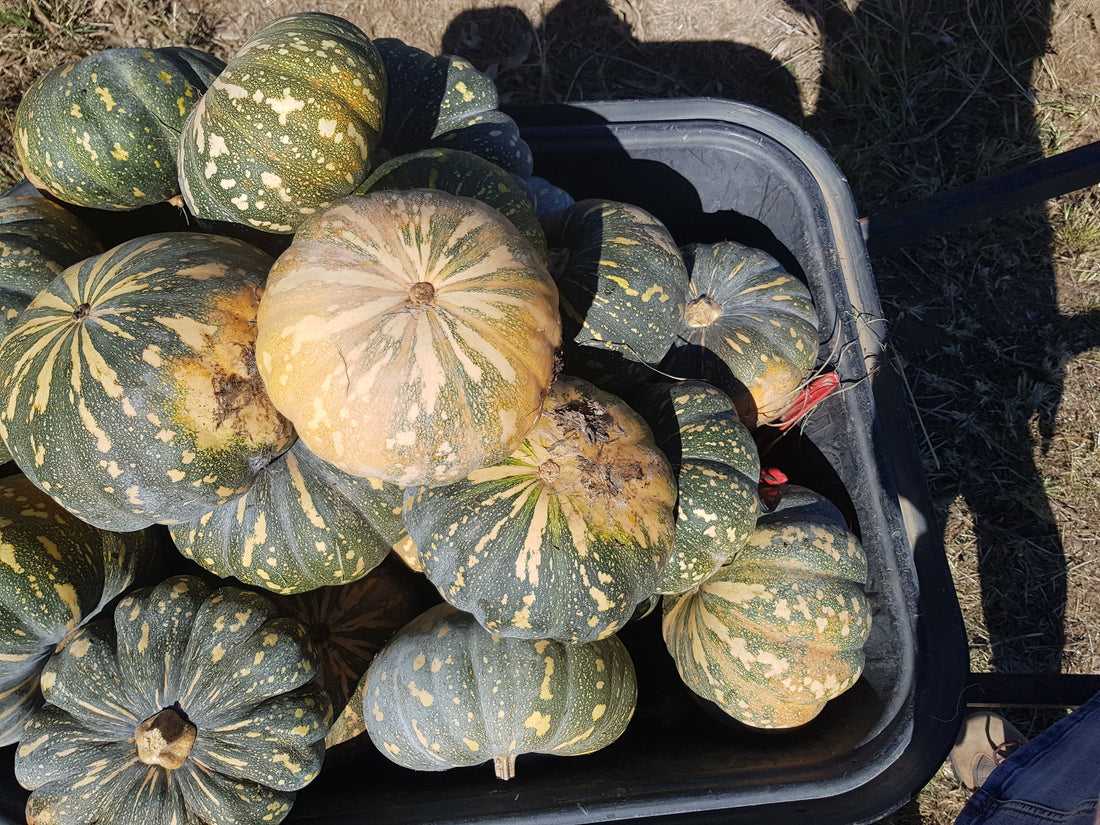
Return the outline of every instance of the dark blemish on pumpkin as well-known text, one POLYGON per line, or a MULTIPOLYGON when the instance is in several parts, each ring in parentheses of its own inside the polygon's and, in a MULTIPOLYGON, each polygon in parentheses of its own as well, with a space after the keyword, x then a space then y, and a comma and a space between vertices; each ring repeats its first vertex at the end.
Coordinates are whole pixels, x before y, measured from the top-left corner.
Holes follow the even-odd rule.
POLYGON ((613 466, 594 462, 579 455, 576 460, 580 475, 580 483, 590 495, 608 498, 618 497, 623 491, 623 479, 613 466))
POLYGON ((90 303, 85 302, 76 307, 71 314, 71 319, 75 322, 82 321, 90 315, 91 307, 90 303))
POLYGON ((579 432, 589 444, 603 444, 611 441, 610 431, 615 425, 612 417, 602 405, 590 399, 577 399, 554 408, 551 414, 557 426, 567 433, 579 432))
MULTIPOLYGON (((210 324, 219 330, 219 336, 202 349, 177 360, 173 373, 180 392, 176 419, 196 433, 196 444, 199 449, 225 449, 237 438, 252 446, 283 444, 293 437, 293 426, 275 408, 267 394, 256 363, 255 332, 251 320, 259 300, 259 290, 247 283, 241 290, 221 297, 209 318, 210 324)), ((267 464, 271 457, 266 452, 249 460, 256 470, 267 464)))

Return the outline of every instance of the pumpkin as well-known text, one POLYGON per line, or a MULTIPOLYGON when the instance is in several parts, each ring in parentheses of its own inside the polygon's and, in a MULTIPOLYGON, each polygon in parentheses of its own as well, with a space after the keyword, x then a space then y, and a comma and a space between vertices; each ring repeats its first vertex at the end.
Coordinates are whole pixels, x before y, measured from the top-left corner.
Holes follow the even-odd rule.
POLYGON ((8 333, 14 320, 27 304, 67 266, 103 251, 101 244, 84 222, 56 202, 40 197, 28 195, 0 198, 0 340, 8 333))
POLYGON ((326 740, 327 747, 331 748, 365 732, 362 693, 364 676, 371 661, 397 631, 421 613, 438 602, 438 596, 422 575, 414 573, 395 557, 388 557, 364 577, 350 584, 319 588, 305 593, 273 597, 276 605, 283 614, 295 618, 306 627, 318 661, 317 681, 327 692, 336 710, 336 718, 326 740))
POLYGON ((196 576, 176 576, 126 596, 116 607, 113 620, 96 621, 78 632, 45 667, 41 682, 47 703, 31 719, 15 757, 16 779, 31 792, 27 805, 27 823, 67 824, 142 822, 151 825, 191 822, 248 825, 281 821, 292 806, 296 791, 310 783, 320 770, 333 709, 323 690, 313 680, 316 673, 304 626, 292 619, 277 617, 273 604, 259 594, 228 586, 212 591, 196 576))
MULTIPOLYGON (((85 224, 58 204, 45 198, 30 195, 0 198, 0 341, 8 333, 14 320, 26 306, 64 267, 102 251, 102 246, 85 224)), ((0 463, 11 461, 11 455, 0 440, 0 463)))
POLYGON ((100 528, 128 532, 160 522, 194 518, 248 489, 258 469, 291 445, 292 428, 269 402, 256 369, 254 355, 255 316, 270 257, 244 242, 217 236, 180 232, 141 236, 65 269, 30 303, 0 347, 0 432, 23 473, 67 510, 100 528))
POLYGON ((455 484, 406 489, 404 511, 405 522, 425 573, 448 603, 473 614, 491 633, 504 636, 582 642, 611 636, 629 620, 636 607, 651 595, 673 548, 676 489, 672 470, 643 419, 618 398, 581 379, 563 375, 552 385, 537 423, 518 448, 505 460, 474 471, 455 484))
POLYGON ((106 210, 127 210, 167 201, 178 196, 176 153, 184 120, 224 64, 211 54, 179 46, 152 50, 129 48, 108 49, 54 69, 37 79, 25 92, 14 118, 15 147, 25 175, 32 184, 69 203, 106 210))
POLYGON ((469 152, 452 149, 427 149, 395 157, 378 167, 355 194, 363 194, 376 191, 397 189, 430 188, 477 199, 499 211, 510 220, 545 260, 547 255, 545 236, 526 191, 518 182, 520 178, 509 174, 491 162, 469 152))
POLYGON ((688 275, 682 256, 667 228, 650 213, 632 204, 587 198, 548 217, 543 224, 554 265, 553 274, 559 288, 564 340, 563 357, 565 371, 588 379, 620 395, 654 373, 643 365, 657 363, 666 355, 682 322, 688 275))
POLYGON ((372 661, 366 676, 364 709, 368 736, 389 760, 412 770, 438 771, 492 761, 498 778, 513 778, 518 754, 539 753, 565 756, 591 753, 609 745, 621 735, 633 715, 638 695, 634 666, 624 645, 616 636, 580 644, 503 638, 490 634, 468 614, 441 603, 405 626, 372 661))
POLYGON ((182 196, 193 213, 203 219, 238 223, 275 234, 290 234, 307 215, 354 190, 369 174, 372 153, 380 137, 386 100, 385 76, 380 56, 369 38, 358 27, 342 18, 319 12, 300 12, 281 17, 258 30, 231 59, 187 119, 179 145, 179 173, 182 196))
POLYGON ((261 469, 246 492, 190 521, 168 527, 174 541, 182 554, 220 577, 234 577, 245 584, 287 594, 350 583, 363 578, 384 559, 396 542, 406 535, 401 516, 403 490, 379 481, 350 476, 317 459, 299 439, 290 449, 261 469))
POLYGON ((752 429, 776 419, 794 402, 799 390, 809 377, 818 355, 818 317, 808 288, 768 253, 730 241, 684 247, 684 257, 690 269, 690 286, 681 326, 662 369, 681 377, 701 378, 719 386, 731 395, 744 423, 752 429))
POLYGON ((761 514, 749 542, 705 582, 686 594, 664 597, 662 630, 665 643, 685 684, 698 695, 714 703, 735 720, 755 728, 782 729, 800 726, 816 718, 827 702, 854 685, 865 663, 863 648, 873 621, 866 593, 867 562, 858 538, 850 532, 840 511, 822 495, 794 484, 767 488, 766 498, 771 510, 761 514))
POLYGON ((536 213, 537 217, 541 221, 573 205, 576 201, 566 190, 541 177, 532 175, 528 178, 514 174, 516 181, 524 190, 536 213))
POLYGON ((100 613, 110 602, 155 569, 158 556, 151 531, 112 533, 92 527, 63 510, 21 474, 0 478, 0 583, 0 730, 0 746, 19 741, 25 723, 40 704, 39 677, 48 658, 68 641, 70 635, 100 613))
POLYGON ((499 99, 494 82, 462 57, 448 55, 434 56, 394 38, 379 38, 374 41, 383 61, 387 82, 387 101, 380 150, 381 160, 430 148, 447 148, 467 151, 483 157, 508 172, 528 178, 532 173, 533 156, 512 118, 498 109, 499 99))
POLYGON ((257 361, 269 395, 313 453, 344 471, 402 486, 447 483, 508 456, 532 426, 551 381, 560 334, 556 287, 536 251, 504 216, 479 201, 429 189, 378 192, 346 198, 307 221, 272 268, 258 316, 257 361))
POLYGON ((657 445, 667 454, 676 476, 678 492, 674 550, 655 588, 658 593, 683 593, 705 580, 748 541, 755 527, 759 509, 760 461, 756 445, 749 430, 741 423, 727 394, 705 381, 652 384, 631 401, 651 426, 657 445))

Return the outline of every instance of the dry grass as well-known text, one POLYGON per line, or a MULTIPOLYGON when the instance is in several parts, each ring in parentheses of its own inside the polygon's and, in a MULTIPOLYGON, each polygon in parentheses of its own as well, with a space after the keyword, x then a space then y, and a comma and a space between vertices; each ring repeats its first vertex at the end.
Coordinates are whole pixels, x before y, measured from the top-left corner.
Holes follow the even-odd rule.
MULTIPOLYGON (((867 215, 1100 138, 1100 40, 1094 0, 850 0, 698 0, 522 0, 506 7, 473 0, 396 0, 369 4, 342 2, 310 4, 351 18, 373 37, 397 36, 421 48, 463 53, 496 79, 504 100, 515 102, 714 95, 756 102, 799 123, 827 147, 849 179, 860 210, 867 215)), ((965 620, 974 671, 1100 673, 1100 541, 1095 518, 1100 502, 1100 196, 1080 192, 874 258, 873 263, 898 356, 904 364, 922 433, 922 459, 943 527, 944 542, 965 620)), ((18 174, 11 155, 10 119, 23 88, 40 72, 89 50, 109 45, 190 44, 227 57, 265 20, 301 6, 293 0, 255 0, 139 3, 135 0, 16 0, 0 19, 0 189, 18 174)), ((897 823, 951 823, 964 801, 946 767, 914 802, 890 819, 897 823)), ((1032 733, 1051 721, 1043 714, 1016 719, 1032 733)))

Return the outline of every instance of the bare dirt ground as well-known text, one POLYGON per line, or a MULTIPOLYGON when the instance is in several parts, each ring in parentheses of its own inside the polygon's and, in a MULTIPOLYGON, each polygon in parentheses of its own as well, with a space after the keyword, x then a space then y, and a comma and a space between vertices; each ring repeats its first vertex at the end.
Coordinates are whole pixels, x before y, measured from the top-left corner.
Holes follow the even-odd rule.
MULTIPOLYGON (((190 44, 229 58, 258 27, 287 12, 309 8, 344 15, 372 37, 395 37, 434 53, 461 53, 496 80, 504 101, 518 103, 626 98, 717 96, 755 103, 794 121, 824 145, 849 179, 860 214, 871 215, 1100 138, 1100 6, 1092 0, 519 0, 508 5, 472 0, 400 0, 304 2, 297 0, 192 0, 188 3, 87 0, 78 19, 94 39, 65 38, 71 28, 46 0, 16 0, 26 19, 4 39, 40 32, 0 58, 0 127, 30 79, 88 46, 190 44)), ((1100 673, 1100 262, 1100 193, 1093 187, 874 257, 872 263, 891 330, 891 341, 911 391, 911 410, 969 638, 972 671, 1100 673)), ((891 818, 894 823, 951 823, 965 799, 945 766, 919 797, 891 818)), ((1015 711, 1013 720, 1034 734, 1058 715, 1015 711)), ((0 144, 1 171, 12 173, 10 145, 0 144)))

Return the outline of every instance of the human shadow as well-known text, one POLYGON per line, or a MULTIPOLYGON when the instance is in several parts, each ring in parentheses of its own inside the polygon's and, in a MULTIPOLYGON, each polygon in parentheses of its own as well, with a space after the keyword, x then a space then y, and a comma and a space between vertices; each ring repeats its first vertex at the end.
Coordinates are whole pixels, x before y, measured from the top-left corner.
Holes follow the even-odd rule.
MULTIPOLYGON (((1049 46, 1052 23, 1051 0, 993 0, 983 3, 940 0, 904 5, 894 0, 784 0, 791 11, 812 22, 822 36, 822 74, 815 109, 803 113, 793 75, 763 51, 730 42, 642 43, 603 0, 562 0, 536 28, 523 13, 511 8, 467 12, 455 18, 443 39, 443 51, 462 54, 496 79, 504 101, 528 103, 643 97, 718 96, 754 103, 794 121, 819 141, 847 175, 860 211, 872 215, 1040 158, 1045 154, 1031 86, 1033 73, 1049 46)), ((872 263, 890 332, 888 347, 905 373, 915 406, 923 463, 941 527, 958 570, 978 573, 981 604, 966 606, 974 634, 982 624, 989 638, 974 638, 976 669, 1005 673, 1059 673, 1066 657, 1067 558, 1039 464, 1056 439, 1055 423, 1065 386, 1066 364, 1075 355, 1100 345, 1100 312, 1063 315, 1058 307, 1056 274, 1050 251, 1055 236, 1042 204, 1035 204, 967 228, 967 234, 951 233, 873 252, 872 263)), ((1043 727, 1047 720, 1037 713, 1032 725, 1043 727)))
MULTIPOLYGON (((926 467, 941 523, 958 530, 961 520, 949 510, 961 501, 972 521, 990 663, 993 671, 1055 673, 1062 669, 1067 583, 1066 556, 1034 451, 1048 449, 1063 389, 1065 361, 1096 333, 1082 335, 1082 320, 1060 316, 1051 250, 1053 232, 1043 209, 1036 205, 968 230, 974 257, 961 260, 951 252, 951 235, 876 256, 873 263, 883 303, 891 316, 892 344, 905 364, 927 440, 926 467)), ((995 141, 1022 148, 1012 156, 1016 164, 1043 156, 1030 90, 1032 70, 1046 51, 1052 22, 1049 2, 1006 0, 978 4, 931 0, 902 27, 881 25, 883 20, 899 21, 892 0, 866 0, 855 9, 822 0, 786 0, 792 9, 815 20, 826 41, 820 103, 803 126, 852 167, 876 162, 889 173, 878 180, 863 173, 851 176, 856 198, 871 212, 898 205, 898 193, 887 190, 901 169, 927 175, 926 194, 951 183, 966 183, 1004 168, 989 150, 995 141), (887 146, 864 145, 859 121, 872 115, 898 119, 897 140, 887 146), (949 96, 954 107, 936 106, 949 117, 924 123, 911 107, 931 92, 949 96), (928 88, 916 72, 939 60, 939 81, 954 81, 945 89, 928 88), (864 76, 870 67, 890 64, 871 82, 864 76)), ((948 546, 960 546, 957 535, 945 536, 948 546)))
MULTIPOLYGON (((858 6, 833 0, 786 0, 789 9, 814 23, 823 36, 823 69, 816 109, 803 114, 793 74, 759 49, 727 42, 641 43, 603 0, 561 0, 536 29, 522 12, 508 7, 460 13, 443 37, 443 51, 462 55, 495 77, 503 97, 517 103, 634 97, 721 96, 758 104, 799 124, 823 144, 847 174, 860 209, 869 214, 1043 156, 1030 88, 1032 69, 1045 52, 1051 29, 1050 0, 996 0, 982 4, 934 0, 901 11, 895 0, 863 0, 858 6), (892 119, 891 141, 879 144, 883 118, 892 119), (997 144, 1018 147, 1009 158, 997 157, 997 144)), ((951 237, 875 256, 872 262, 891 332, 890 347, 906 365, 926 439, 926 471, 942 525, 963 530, 950 508, 963 501, 972 521, 991 669, 1000 672, 1059 672, 1062 666, 1067 585, 1065 552, 1033 452, 1048 448, 1063 387, 1065 361, 1099 339, 1097 313, 1071 319, 1060 316, 1050 250, 1053 234, 1043 209, 1035 205, 975 229, 987 240, 980 257, 960 261, 951 255, 951 237)), ((951 534, 944 543, 957 548, 961 540, 951 534)))
POLYGON ((463 56, 495 80, 503 101, 512 104, 636 98, 721 97, 759 105, 797 123, 802 116, 797 83, 786 67, 767 52, 749 45, 722 40, 683 42, 643 42, 636 38, 630 24, 615 13, 605 0, 559 0, 537 27, 517 8, 506 6, 462 12, 452 20, 442 38, 442 52, 463 56))

